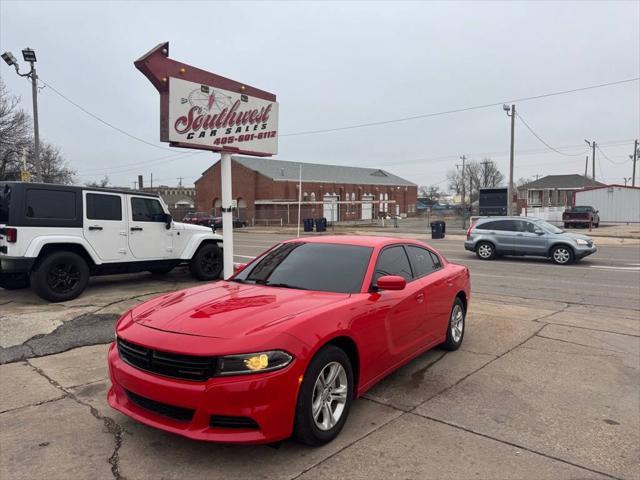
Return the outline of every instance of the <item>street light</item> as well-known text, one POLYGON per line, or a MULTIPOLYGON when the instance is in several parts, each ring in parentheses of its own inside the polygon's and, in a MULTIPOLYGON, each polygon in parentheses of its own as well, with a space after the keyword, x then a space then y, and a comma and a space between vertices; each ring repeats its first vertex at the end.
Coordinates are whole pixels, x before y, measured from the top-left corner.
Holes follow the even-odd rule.
POLYGON ((2 59, 10 66, 14 66, 17 74, 22 77, 27 77, 31 79, 32 85, 33 113, 34 125, 34 163, 36 172, 35 177, 36 181, 42 181, 40 160, 39 151, 40 151, 39 138, 38 110, 37 105, 37 75, 35 67, 36 57, 35 51, 27 46, 22 52, 24 61, 30 63, 30 71, 24 74, 20 73, 18 61, 10 51, 5 52, 1 55, 2 59))

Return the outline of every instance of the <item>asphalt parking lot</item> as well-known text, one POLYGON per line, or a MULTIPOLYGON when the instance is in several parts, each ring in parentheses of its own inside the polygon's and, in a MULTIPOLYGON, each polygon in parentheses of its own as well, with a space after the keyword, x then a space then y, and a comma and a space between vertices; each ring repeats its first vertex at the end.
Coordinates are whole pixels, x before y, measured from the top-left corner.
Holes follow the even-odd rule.
MULTIPOLYGON (((80 298, 62 304, 48 305, 29 291, 0 291, 0 443, 0 478, 255 479, 333 478, 366 479, 391 478, 530 479, 553 478, 640 478, 640 246, 600 246, 597 254, 569 267, 556 266, 543 260, 518 258, 484 262, 464 250, 460 239, 430 242, 451 260, 468 265, 472 273, 472 295, 463 348, 450 354, 438 349, 427 352, 377 385, 354 404, 348 423, 337 440, 321 448, 308 448, 288 441, 276 446, 231 446, 195 442, 137 424, 107 407, 106 345, 113 337, 113 321, 128 307, 160 293, 194 285, 194 281, 180 268, 161 278, 140 274, 94 279, 80 298)), ((236 234, 236 261, 245 262, 285 236, 253 233, 236 234)))

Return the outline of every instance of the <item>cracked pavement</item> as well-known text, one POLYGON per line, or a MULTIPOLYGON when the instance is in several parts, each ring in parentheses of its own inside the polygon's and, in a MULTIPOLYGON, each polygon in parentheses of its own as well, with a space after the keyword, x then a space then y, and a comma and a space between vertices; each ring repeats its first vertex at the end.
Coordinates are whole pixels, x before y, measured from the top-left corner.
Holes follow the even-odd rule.
MULTIPOLYGON (((514 261, 479 263, 468 257, 475 285, 462 349, 449 353, 436 349, 426 352, 372 388, 354 404, 345 429, 333 443, 320 448, 304 447, 287 440, 278 446, 234 446, 196 442, 141 425, 109 408, 105 402, 108 385, 106 352, 115 318, 130 306, 159 293, 189 286, 193 280, 179 270, 160 280, 145 274, 96 279, 83 297, 63 305, 47 305, 27 291, 0 293, 0 413, 0 478, 247 479, 302 479, 327 478, 373 479, 476 478, 483 479, 600 478, 640 478, 640 274, 594 271, 576 270, 575 285, 567 286, 572 271, 536 262, 514 261), (529 289, 514 284, 509 276, 531 278, 529 289), (627 289, 602 288, 618 282, 627 289), (624 298, 620 305, 611 305, 610 298, 624 298), (556 293, 548 299, 539 299, 550 289, 556 293), (499 281, 487 281, 494 275, 503 275, 499 281)), ((243 250, 241 237, 238 252, 249 256, 271 237, 247 236, 243 250)), ((446 256, 457 256, 453 247, 443 244, 446 256)), ((635 249, 610 255, 637 255, 635 249)))

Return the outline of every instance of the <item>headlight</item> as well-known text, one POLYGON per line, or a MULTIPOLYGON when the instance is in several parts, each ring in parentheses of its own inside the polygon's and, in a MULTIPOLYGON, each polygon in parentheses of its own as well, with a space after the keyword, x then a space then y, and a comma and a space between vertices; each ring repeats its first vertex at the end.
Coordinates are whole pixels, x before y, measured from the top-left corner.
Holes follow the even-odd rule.
POLYGON ((577 246, 578 245, 588 246, 588 242, 582 239, 576 239, 577 246))
POLYGON ((218 375, 234 375, 267 372, 277 370, 285 367, 294 359, 291 355, 283 351, 275 350, 248 354, 224 356, 219 359, 218 375))

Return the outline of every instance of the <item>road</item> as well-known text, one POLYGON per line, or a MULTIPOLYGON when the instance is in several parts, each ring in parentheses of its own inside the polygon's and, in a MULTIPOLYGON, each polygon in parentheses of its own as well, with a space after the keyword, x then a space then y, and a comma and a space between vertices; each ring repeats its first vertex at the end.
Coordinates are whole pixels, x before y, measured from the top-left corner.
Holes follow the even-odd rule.
MULTIPOLYGON (((509 257, 491 261, 479 260, 473 253, 465 251, 460 240, 450 240, 444 239, 426 241, 446 256, 447 260, 466 265, 472 273, 472 293, 499 295, 586 305, 618 307, 640 310, 640 246, 600 246, 597 253, 573 265, 563 266, 556 265, 545 259, 529 257, 509 257)), ((291 238, 291 235, 263 234, 236 232, 235 237, 235 262, 247 262, 275 243, 291 238)))

